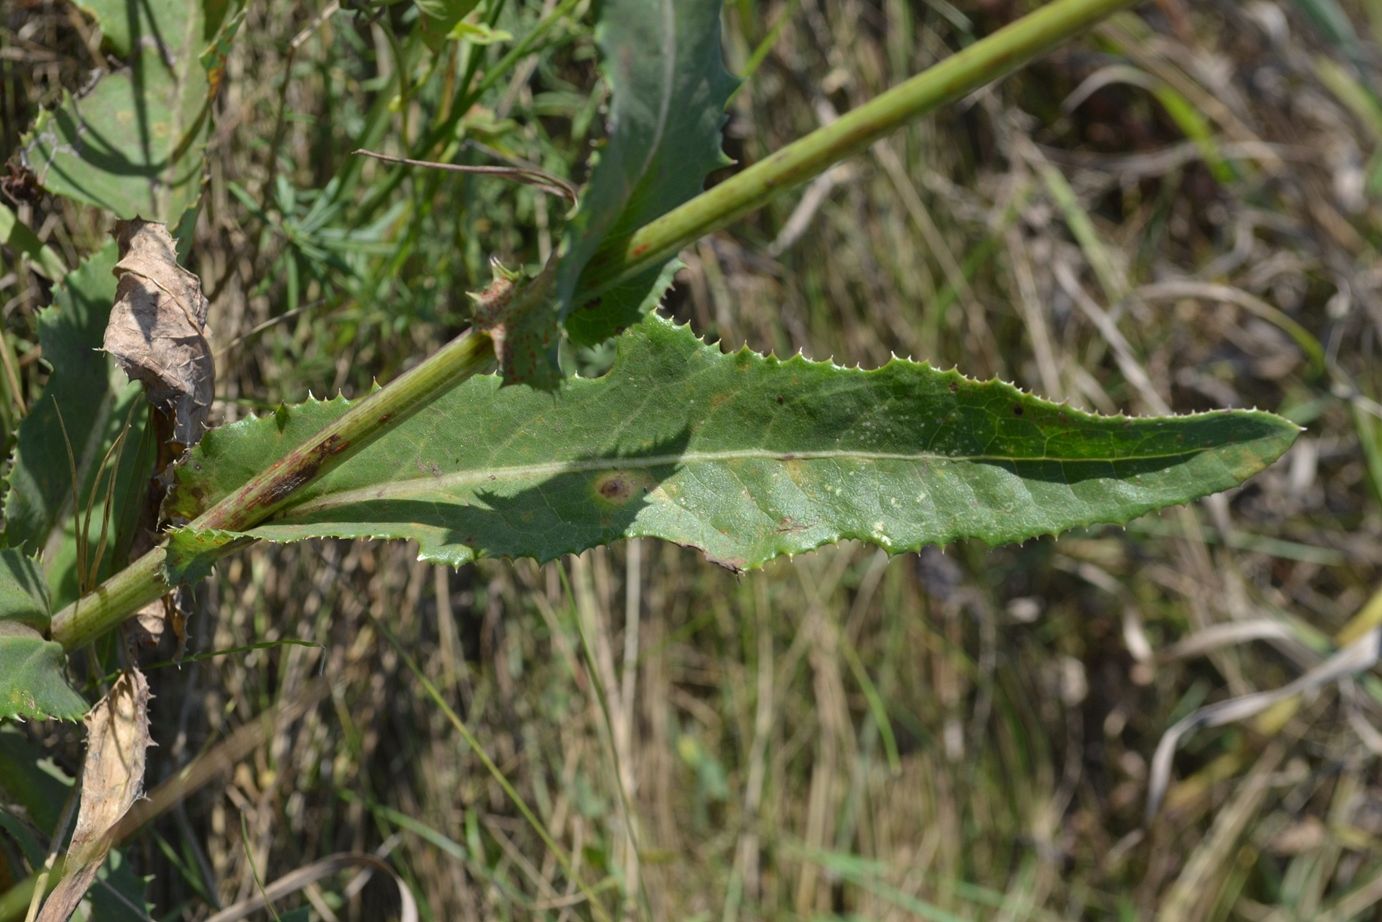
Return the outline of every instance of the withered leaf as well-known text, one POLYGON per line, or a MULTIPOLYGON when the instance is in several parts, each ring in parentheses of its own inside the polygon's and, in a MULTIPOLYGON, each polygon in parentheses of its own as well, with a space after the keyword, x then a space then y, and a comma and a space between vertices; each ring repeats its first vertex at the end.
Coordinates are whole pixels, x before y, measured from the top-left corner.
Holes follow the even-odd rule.
POLYGON ((198 442, 213 398, 214 366, 206 325, 209 305, 197 276, 177 264, 175 244, 164 225, 136 219, 117 223, 115 233, 119 248, 119 260, 116 265, 117 293, 104 338, 103 348, 114 356, 129 376, 143 384, 150 403, 173 417, 173 441, 185 446, 198 442))
POLYGON ((522 383, 548 390, 555 389, 558 379, 547 372, 557 368, 555 363, 559 339, 559 320, 555 304, 549 296, 556 276, 557 258, 555 254, 538 274, 525 282, 520 282, 521 276, 504 269, 494 258, 490 259, 495 278, 485 291, 469 295, 475 302, 473 314, 476 327, 489 335, 506 384, 522 383))
POLYGON ((134 618, 126 624, 135 645, 145 650, 157 649, 171 632, 174 659, 180 661, 185 652, 188 640, 185 598, 182 590, 177 590, 147 604, 137 611, 134 618))
POLYGON ((77 822, 66 856, 64 876, 44 904, 37 922, 62 922, 70 917, 93 882, 113 843, 112 832, 142 791, 147 747, 151 745, 148 716, 149 688, 141 671, 132 668, 123 673, 107 694, 87 715, 88 745, 81 778, 81 796, 77 822))

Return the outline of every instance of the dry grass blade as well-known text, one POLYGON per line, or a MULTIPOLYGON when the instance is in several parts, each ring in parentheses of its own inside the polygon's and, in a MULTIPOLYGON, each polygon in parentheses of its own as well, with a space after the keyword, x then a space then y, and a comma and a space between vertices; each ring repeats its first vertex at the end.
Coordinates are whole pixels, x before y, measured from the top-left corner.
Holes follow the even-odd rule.
POLYGON ((66 859, 67 872, 44 905, 37 922, 60 922, 70 917, 91 885, 115 839, 115 829, 141 791, 145 772, 146 750, 150 745, 148 714, 149 691, 146 679, 139 670, 131 669, 122 674, 105 697, 92 710, 86 720, 88 731, 88 749, 81 780, 82 791, 77 821, 66 859))
POLYGON ((237 922, 273 902, 347 868, 358 867, 385 872, 395 883, 400 894, 400 922, 417 922, 419 917, 416 901, 405 883, 386 862, 374 855, 361 853, 342 853, 329 856, 311 864, 292 871, 265 887, 260 893, 226 908, 208 919, 207 922, 237 922))
POLYGON ((1340 650, 1318 665, 1288 684, 1270 691, 1240 696, 1201 708, 1183 718, 1166 731, 1158 745, 1152 760, 1148 790, 1146 814, 1148 821, 1156 814, 1168 786, 1173 755, 1181 738, 1195 729, 1220 726, 1254 717, 1276 703, 1335 682, 1370 668, 1382 658, 1382 628, 1378 628, 1340 650))
POLYGON ((574 206, 578 200, 577 190, 571 183, 543 170, 533 167, 509 165, 468 165, 420 160, 393 156, 357 148, 351 153, 391 163, 435 169, 452 172, 496 176, 532 186, 545 193, 566 199, 574 206))
POLYGON ((1195 922, 1207 918, 1220 888, 1220 879, 1226 860, 1260 810, 1272 788, 1272 779, 1287 750, 1286 744, 1276 743, 1267 749, 1229 799, 1216 813, 1210 830, 1191 853, 1180 875, 1163 900, 1155 917, 1158 922, 1195 922))
POLYGON ((332 688, 326 679, 318 679, 305 686, 295 697, 283 700, 255 719, 244 724, 157 787, 131 811, 120 824, 117 836, 121 841, 153 819, 190 797, 213 780, 232 771, 240 762, 269 739, 273 732, 296 720, 322 700, 332 688))

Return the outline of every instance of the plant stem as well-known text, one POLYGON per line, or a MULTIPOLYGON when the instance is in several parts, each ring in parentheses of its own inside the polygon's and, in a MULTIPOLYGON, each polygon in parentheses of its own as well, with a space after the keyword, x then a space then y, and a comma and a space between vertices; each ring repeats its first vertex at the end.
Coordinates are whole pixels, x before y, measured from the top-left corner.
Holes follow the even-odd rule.
POLYGON ((470 329, 383 389, 375 391, 353 405, 343 416, 226 496, 192 522, 190 529, 241 532, 263 521, 284 506, 308 483, 314 482, 460 382, 491 367, 494 358, 491 340, 484 334, 470 329))
POLYGON ((86 594, 73 602, 54 616, 51 623, 51 637, 69 650, 79 647, 99 637, 170 590, 164 571, 165 549, 157 546, 86 594))
MULTIPOLYGON (((493 362, 493 344, 486 334, 468 330, 385 388, 375 391, 352 406, 344 415, 213 505, 188 526, 199 531, 243 532, 289 504, 305 486, 317 480, 463 380, 489 369, 493 362)), ((166 549, 157 547, 54 616, 50 636, 69 650, 97 638, 170 590, 166 568, 166 549)), ((227 545, 222 551, 229 552, 239 545, 227 545)))
POLYGON ((810 180, 838 162, 860 152, 897 127, 1003 77, 1117 11, 1134 5, 1140 0, 1056 0, 957 53, 767 157, 639 229, 622 246, 594 258, 584 276, 587 285, 577 294, 578 303, 588 301, 622 280, 660 264, 687 245, 763 205, 769 198, 810 180))

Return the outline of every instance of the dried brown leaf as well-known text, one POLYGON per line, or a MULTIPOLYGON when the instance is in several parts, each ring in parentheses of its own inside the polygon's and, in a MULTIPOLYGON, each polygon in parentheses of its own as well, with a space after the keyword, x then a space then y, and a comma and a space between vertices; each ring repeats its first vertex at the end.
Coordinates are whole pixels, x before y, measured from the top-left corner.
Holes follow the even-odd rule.
POLYGON ((116 298, 104 337, 104 349, 115 357, 129 376, 143 383, 149 402, 173 417, 173 441, 184 446, 194 444, 201 436, 213 397, 214 365, 206 324, 209 305, 196 275, 177 264, 175 244, 164 225, 137 219, 117 223, 115 232, 121 254, 114 270, 118 280, 116 298))
POLYGON ((127 624, 132 639, 136 648, 151 650, 158 648, 170 632, 174 644, 173 657, 180 661, 187 646, 186 615, 178 593, 170 593, 143 606, 127 624))
POLYGON ((87 716, 88 747, 82 773, 80 806, 76 826, 66 855, 64 876, 45 903, 37 922, 62 922, 70 917, 91 885, 113 843, 113 830, 141 792, 145 770, 146 750, 150 743, 148 715, 149 690, 145 677, 138 669, 127 670, 87 716))

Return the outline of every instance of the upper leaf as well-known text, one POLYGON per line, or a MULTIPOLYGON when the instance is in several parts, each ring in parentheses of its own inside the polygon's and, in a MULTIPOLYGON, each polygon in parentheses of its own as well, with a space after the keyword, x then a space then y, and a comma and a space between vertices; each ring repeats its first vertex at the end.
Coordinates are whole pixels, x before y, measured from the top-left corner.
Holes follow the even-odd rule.
POLYGON ((82 4, 92 12, 114 51, 128 59, 126 68, 103 76, 88 93, 77 98, 66 94, 58 108, 42 112, 24 141, 26 156, 41 184, 51 192, 102 208, 121 218, 145 217, 174 225, 198 198, 203 170, 203 153, 210 126, 211 79, 201 57, 207 20, 201 3, 181 0, 149 0, 142 2, 87 0, 82 4))
POLYGON ((69 687, 65 675, 66 656, 61 644, 45 640, 40 632, 47 627, 50 614, 49 602, 43 578, 34 562, 17 550, 0 550, 0 721, 12 718, 75 720, 87 711, 86 702, 69 687))
POLYGON ((0 550, 0 621, 23 625, 41 632, 46 632, 50 619, 50 604, 47 589, 42 576, 33 561, 17 550, 0 550))
POLYGON ((566 230, 564 254, 558 271, 556 301, 541 325, 529 325, 522 333, 530 342, 510 340, 516 359, 504 362, 507 379, 549 387, 557 379, 557 332, 562 321, 575 342, 589 345, 607 339, 654 307, 671 279, 658 266, 608 292, 597 302, 575 311, 589 280, 588 268, 599 263, 603 253, 615 251, 639 228, 701 192, 709 173, 729 163, 720 146, 725 107, 737 81, 724 69, 720 30, 720 0, 607 0, 602 5, 596 33, 611 91, 608 136, 576 214, 566 230))
MULTIPOLYGON (((1043 401, 1000 382, 980 382, 897 358, 874 372, 744 352, 727 355, 653 315, 621 337, 614 369, 600 379, 570 379, 554 394, 501 386, 497 377, 470 379, 304 490, 302 500, 247 535, 282 541, 318 536, 407 538, 420 542, 422 557, 458 565, 479 555, 551 558, 626 537, 652 536, 699 548, 721 564, 741 569, 850 537, 897 552, 966 537, 1006 543, 1091 523, 1118 522, 1236 485, 1278 457, 1296 438, 1297 427, 1269 413, 1236 410, 1148 420, 1097 416, 1043 401)), ((300 405, 210 432, 179 467, 169 510, 189 520, 346 410, 347 400, 300 405)), ((173 575, 202 567, 218 545, 240 536, 182 530, 172 537, 173 575)))
POLYGON ((105 576, 128 547, 152 461, 151 447, 143 437, 147 414, 141 411, 140 387, 129 382, 99 350, 115 293, 116 247, 112 242, 66 276, 55 292, 53 305, 39 313, 38 328, 44 359, 54 370, 43 393, 20 425, 17 450, 5 503, 5 542, 42 558, 56 602, 64 605, 78 594, 78 525, 91 521, 87 535, 92 550, 104 543, 102 562, 94 575, 105 576), (131 427, 116 457, 106 457, 128 421, 131 427), (105 505, 107 495, 113 497, 108 520, 105 505), (74 464, 78 475, 75 493, 71 474, 74 464), (113 472, 114 493, 109 492, 113 472))

